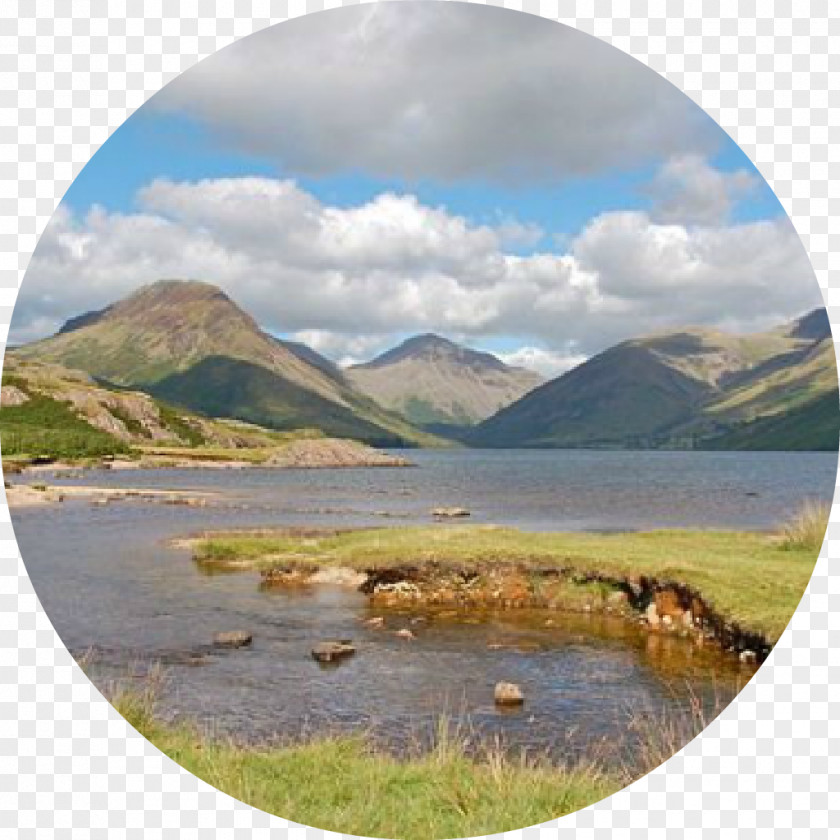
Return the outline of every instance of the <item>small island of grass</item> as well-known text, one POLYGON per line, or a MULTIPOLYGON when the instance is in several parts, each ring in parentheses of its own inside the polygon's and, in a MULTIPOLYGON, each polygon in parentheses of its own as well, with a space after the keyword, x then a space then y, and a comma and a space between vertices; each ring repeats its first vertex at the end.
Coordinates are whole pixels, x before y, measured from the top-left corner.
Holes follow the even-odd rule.
POLYGON ((556 609, 572 608, 644 611, 654 601, 666 626, 666 615, 677 616, 693 610, 692 624, 755 636, 766 652, 778 640, 800 600, 811 574, 819 548, 810 532, 819 530, 822 514, 815 512, 810 528, 804 516, 798 530, 789 530, 787 535, 745 532, 669 530, 620 534, 530 533, 507 527, 456 525, 373 529, 339 532, 273 531, 206 534, 191 541, 196 561, 203 565, 260 570, 270 583, 331 568, 348 568, 366 573, 369 579, 362 589, 381 599, 434 603, 459 606, 545 606, 556 609))

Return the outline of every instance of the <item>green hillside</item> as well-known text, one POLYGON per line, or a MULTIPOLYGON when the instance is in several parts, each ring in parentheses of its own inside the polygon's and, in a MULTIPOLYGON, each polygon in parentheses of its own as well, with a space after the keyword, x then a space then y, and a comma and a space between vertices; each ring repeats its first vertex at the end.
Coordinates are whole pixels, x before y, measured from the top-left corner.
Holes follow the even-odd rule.
POLYGON ((284 342, 262 331, 252 317, 233 303, 219 288, 195 281, 159 281, 102 310, 71 319, 56 336, 15 349, 14 354, 18 359, 57 364, 89 373, 102 382, 158 394, 176 405, 215 416, 251 420, 274 429, 311 428, 360 440, 386 442, 390 445, 441 445, 444 441, 416 430, 402 418, 383 409, 352 387, 338 368, 311 349, 292 342, 284 342))
POLYGON ((733 450, 812 450, 837 451, 840 440, 840 427, 838 423, 838 406, 840 402, 840 392, 836 389, 795 408, 748 422, 724 434, 706 441, 707 448, 733 450))
POLYGON ((352 409, 301 386, 264 367, 244 361, 221 356, 211 356, 202 360, 183 372, 174 374, 148 387, 150 393, 172 403, 185 406, 212 417, 232 417, 277 430, 292 430, 302 428, 317 428, 329 435, 358 439, 375 446, 400 446, 423 441, 424 435, 395 418, 383 418, 383 412, 372 404, 364 405, 358 400, 352 409))
POLYGON ((640 338, 612 347, 573 370, 535 390, 479 425, 467 438, 469 444, 488 447, 820 449, 836 449, 840 419, 837 395, 837 373, 829 323, 823 309, 787 325, 764 333, 739 336, 705 329, 688 329, 640 338))

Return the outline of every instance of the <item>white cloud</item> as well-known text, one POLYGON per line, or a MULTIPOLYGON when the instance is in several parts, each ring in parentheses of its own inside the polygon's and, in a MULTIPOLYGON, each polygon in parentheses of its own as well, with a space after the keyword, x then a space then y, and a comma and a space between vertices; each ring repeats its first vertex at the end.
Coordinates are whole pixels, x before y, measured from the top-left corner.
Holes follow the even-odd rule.
POLYGON ((757 329, 820 305, 821 298, 806 253, 786 218, 729 226, 658 224, 643 212, 610 212, 594 217, 581 232, 555 253, 509 254, 504 226, 477 225, 442 208, 425 206, 413 196, 386 193, 354 208, 326 206, 294 183, 261 177, 180 183, 157 181, 141 192, 142 212, 121 215, 95 208, 81 219, 63 208, 52 219, 32 259, 14 316, 12 341, 23 341, 46 334, 68 317, 106 305, 142 285, 162 278, 196 278, 220 285, 268 330, 295 335, 337 359, 366 357, 408 333, 432 331, 478 344, 498 336, 523 336, 524 352, 545 367, 597 352, 614 342, 652 330, 691 323, 757 329))
POLYGON ((528 346, 524 346, 512 352, 494 354, 507 364, 526 368, 537 372, 548 378, 553 378, 566 372, 586 361, 587 356, 561 351, 549 350, 528 346))
POLYGON ((285 170, 308 175, 361 170, 384 178, 431 179, 476 178, 508 182, 545 182, 562 176, 629 167, 687 150, 703 152, 714 147, 721 135, 714 122, 675 87, 627 54, 583 32, 531 15, 463 3, 404 2, 347 7, 286 22, 238 41, 185 72, 150 101, 154 109, 190 115, 209 127, 224 144, 279 162, 285 170))
POLYGON ((727 221, 735 203, 757 189, 760 182, 758 176, 744 169, 728 172, 715 169, 702 156, 695 154, 681 154, 669 158, 659 170, 648 190, 654 200, 653 217, 660 223, 715 225, 727 221))

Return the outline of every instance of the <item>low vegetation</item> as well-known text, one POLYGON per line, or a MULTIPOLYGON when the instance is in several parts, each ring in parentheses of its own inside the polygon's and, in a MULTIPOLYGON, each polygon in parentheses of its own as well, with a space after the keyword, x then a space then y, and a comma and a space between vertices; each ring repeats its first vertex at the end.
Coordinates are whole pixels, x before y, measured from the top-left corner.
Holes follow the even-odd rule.
MULTIPOLYGON (((80 459, 127 453, 130 447, 114 436, 90 425, 73 410, 70 404, 39 393, 30 393, 27 401, 19 405, 3 407, 0 413, 0 440, 4 457, 31 459, 49 458, 80 459)), ((24 389, 24 382, 10 383, 4 379, 5 383, 24 389)))
POLYGON ((139 732, 182 767, 218 789, 257 808, 303 824, 353 835, 420 840, 495 834, 525 827, 563 816, 605 798, 661 764, 697 735, 721 709, 704 714, 697 703, 678 714, 629 712, 626 717, 627 738, 635 745, 632 761, 610 754, 604 744, 595 744, 592 755, 567 766, 538 757, 512 753, 496 742, 477 748, 470 728, 442 717, 430 745, 399 757, 377 750, 366 735, 317 737, 303 742, 244 747, 228 739, 211 737, 192 722, 164 723, 156 716, 156 704, 164 674, 155 668, 142 683, 118 683, 105 690, 115 707, 139 732))
POLYGON ((0 439, 6 466, 24 467, 33 462, 65 461, 84 465, 109 457, 131 458, 149 467, 212 465, 326 466, 334 459, 336 466, 377 464, 387 459, 370 449, 352 441, 328 440, 320 429, 307 428, 279 431, 228 418, 209 418, 181 410, 143 393, 95 381, 80 371, 9 358, 3 378, 3 404, 0 413, 0 439))
POLYGON ((367 571, 397 567, 434 565, 436 569, 469 569, 481 573, 500 567, 515 566, 522 571, 556 568, 588 582, 593 575, 634 581, 645 577, 686 586, 700 593, 706 604, 725 620, 764 637, 772 644, 777 640, 795 610, 810 577, 817 556, 814 544, 757 533, 698 531, 659 531, 623 534, 530 533, 511 528, 485 526, 437 525, 433 526, 377 529, 300 536, 289 532, 235 533, 208 535, 195 542, 195 556, 199 562, 267 570, 281 566, 341 566, 367 571))
POLYGON ((810 500, 804 504, 799 512, 781 527, 781 544, 783 548, 790 550, 801 550, 816 554, 820 551, 825 537, 830 515, 830 506, 814 500, 810 500))

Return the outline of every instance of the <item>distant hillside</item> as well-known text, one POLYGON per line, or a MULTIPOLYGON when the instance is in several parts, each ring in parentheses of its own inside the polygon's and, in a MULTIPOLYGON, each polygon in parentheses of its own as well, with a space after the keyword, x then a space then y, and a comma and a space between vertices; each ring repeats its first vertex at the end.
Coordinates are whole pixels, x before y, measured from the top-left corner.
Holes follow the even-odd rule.
POLYGON ((472 445, 506 447, 837 449, 840 420, 837 373, 829 323, 824 310, 817 310, 791 324, 761 334, 739 335, 693 328, 630 340, 607 350, 577 368, 545 384, 479 425, 467 439, 472 445))
POLYGON ((239 420, 204 417, 175 408, 147 394, 114 386, 106 387, 83 372, 49 364, 21 360, 7 356, 0 399, 0 438, 5 468, 22 468, 33 463, 60 460, 83 464, 110 462, 119 455, 123 466, 129 462, 146 467, 185 466, 264 465, 278 467, 398 466, 408 462, 355 441, 331 439, 314 429, 300 429, 289 432, 271 430, 239 420))
POLYGON ((398 412, 413 424, 448 432, 450 427, 470 426, 488 417, 501 408, 515 401, 542 382, 539 374, 520 368, 508 366, 491 354, 472 350, 435 335, 428 334, 413 337, 369 362, 351 367, 345 372, 349 381, 385 408, 398 412))
POLYGON ((328 434, 351 437, 374 444, 399 446, 434 442, 433 438, 417 431, 400 417, 387 412, 353 388, 336 366, 304 345, 283 342, 262 331, 251 316, 235 305, 225 293, 212 285, 193 281, 159 281, 102 310, 71 319, 56 336, 16 349, 17 358, 57 364, 86 372, 107 383, 142 390, 193 410, 242 419, 278 430, 315 427, 328 434))

